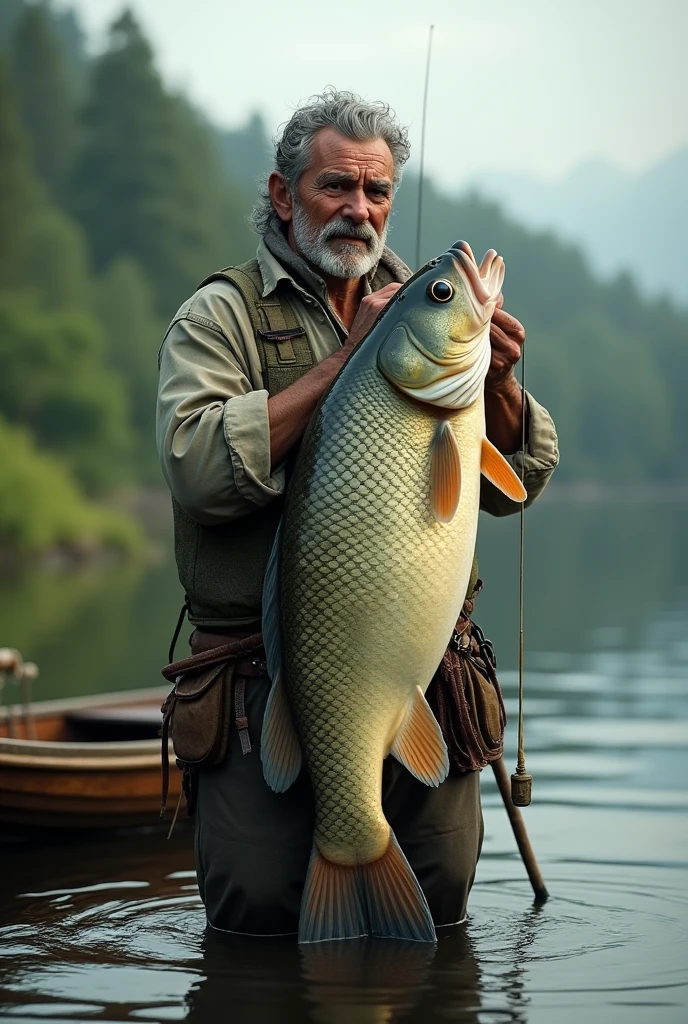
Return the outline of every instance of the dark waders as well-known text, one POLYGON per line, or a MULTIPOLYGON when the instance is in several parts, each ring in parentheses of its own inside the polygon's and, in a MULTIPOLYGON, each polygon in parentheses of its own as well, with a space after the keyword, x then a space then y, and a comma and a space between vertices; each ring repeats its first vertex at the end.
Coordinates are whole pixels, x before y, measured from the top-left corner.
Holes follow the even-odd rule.
MULTIPOLYGON (((223 766, 199 772, 196 814, 196 858, 199 887, 210 925, 218 929, 257 935, 296 934, 302 892, 312 845, 314 820, 313 799, 307 774, 303 771, 295 783, 285 794, 274 794, 264 781, 260 756, 260 732, 270 681, 264 677, 246 680, 245 701, 252 750, 243 755, 238 731, 232 727, 228 753, 223 766)), ((478 772, 453 773, 435 790, 415 780, 403 766, 390 756, 383 765, 383 810, 426 895, 436 926, 451 925, 463 919, 483 839, 478 772)))

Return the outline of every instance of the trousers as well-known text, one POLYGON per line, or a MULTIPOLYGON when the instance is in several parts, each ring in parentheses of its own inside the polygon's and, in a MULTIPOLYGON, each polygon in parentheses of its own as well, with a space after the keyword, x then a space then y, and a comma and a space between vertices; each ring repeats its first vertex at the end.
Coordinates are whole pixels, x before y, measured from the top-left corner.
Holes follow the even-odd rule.
MULTIPOLYGON (((219 930, 257 936, 289 935, 297 932, 301 897, 313 842, 314 800, 305 768, 287 793, 275 794, 264 781, 260 753, 261 730, 270 684, 268 677, 252 677, 245 681, 245 700, 251 750, 243 754, 238 732, 232 727, 226 760, 218 767, 200 770, 197 782, 195 849, 199 890, 210 926, 219 930)), ((446 780, 433 790, 417 780, 393 757, 384 761, 382 787, 384 813, 426 896, 436 926, 447 926, 463 920, 482 844, 483 829, 478 772, 459 773, 452 768, 446 780)))

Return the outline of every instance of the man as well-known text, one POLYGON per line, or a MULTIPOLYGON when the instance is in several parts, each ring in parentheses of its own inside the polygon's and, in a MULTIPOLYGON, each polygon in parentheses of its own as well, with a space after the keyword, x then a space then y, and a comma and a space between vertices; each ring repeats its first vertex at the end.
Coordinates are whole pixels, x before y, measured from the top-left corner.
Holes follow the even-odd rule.
MULTIPOLYGON (((158 430, 159 456, 174 499, 176 553, 181 581, 188 597, 193 651, 204 651, 260 629, 262 577, 279 516, 290 460, 321 395, 411 271, 384 245, 394 196, 409 149, 407 136, 385 105, 365 103, 352 94, 329 91, 294 112, 277 146, 275 166, 253 215, 261 237, 255 262, 214 275, 178 310, 161 349, 158 430)), ((262 778, 259 741, 269 682, 261 667, 243 685, 224 763, 199 774, 196 839, 197 874, 210 925, 221 930, 250 934, 294 934, 312 839, 313 805, 306 771, 286 794, 273 794, 262 778)), ((438 927, 462 920, 482 841, 478 773, 454 773, 436 790, 429 790, 389 757, 383 772, 384 811, 425 893, 438 927)), ((513 373, 525 336, 521 324, 502 310, 495 311, 491 331, 492 358, 484 392, 488 437, 520 469, 522 395, 513 373)), ((528 395, 528 429, 524 471, 529 503, 542 491, 558 460, 555 431, 548 413, 528 395)), ((519 507, 486 483, 481 506, 494 515, 510 514, 519 507)))

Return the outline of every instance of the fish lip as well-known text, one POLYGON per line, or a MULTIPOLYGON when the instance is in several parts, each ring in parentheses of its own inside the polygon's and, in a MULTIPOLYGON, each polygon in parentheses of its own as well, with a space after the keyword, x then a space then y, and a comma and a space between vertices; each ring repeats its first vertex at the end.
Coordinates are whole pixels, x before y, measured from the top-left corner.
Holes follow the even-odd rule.
MULTIPOLYGON (((414 346, 431 362, 436 365, 447 366, 453 366, 456 362, 458 357, 444 358, 438 357, 429 352, 418 339, 415 333, 411 328, 407 321, 402 321, 403 325, 409 336, 414 346)), ((489 317, 470 338, 462 338, 458 339, 450 334, 448 339, 456 344, 468 345, 475 341, 483 332, 490 322, 489 317)))

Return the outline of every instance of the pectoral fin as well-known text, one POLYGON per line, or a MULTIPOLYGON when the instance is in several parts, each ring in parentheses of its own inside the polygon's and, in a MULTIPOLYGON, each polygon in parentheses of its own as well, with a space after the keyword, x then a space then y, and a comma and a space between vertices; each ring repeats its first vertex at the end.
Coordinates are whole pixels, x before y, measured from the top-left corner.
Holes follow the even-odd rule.
POLYGON ((461 487, 461 465, 458 444, 449 423, 444 419, 436 427, 432 442, 431 453, 431 471, 430 490, 432 511, 435 519, 441 523, 451 522, 458 506, 461 487))
POLYGON ((483 475, 508 497, 517 502, 526 501, 527 493, 521 481, 505 458, 487 438, 483 438, 481 456, 481 471, 483 475))
POLYGON ((296 779, 301 769, 302 757, 283 683, 279 675, 273 682, 266 706, 263 724, 261 744, 261 756, 264 778, 272 790, 278 793, 285 792, 296 779))
POLYGON ((404 719, 397 733, 390 751, 414 776, 427 785, 437 787, 447 776, 449 769, 448 751, 440 727, 420 688, 416 687, 404 719))
POLYGON ((296 779, 301 769, 302 757, 283 681, 283 662, 279 599, 280 553, 281 523, 276 534, 266 569, 263 592, 263 615, 262 628, 268 671, 272 684, 264 715, 261 742, 261 757, 264 777, 268 785, 276 792, 285 792, 296 779))

